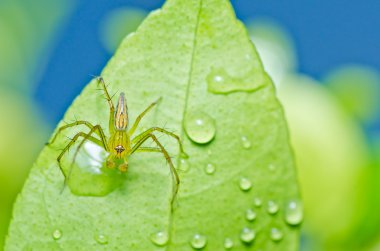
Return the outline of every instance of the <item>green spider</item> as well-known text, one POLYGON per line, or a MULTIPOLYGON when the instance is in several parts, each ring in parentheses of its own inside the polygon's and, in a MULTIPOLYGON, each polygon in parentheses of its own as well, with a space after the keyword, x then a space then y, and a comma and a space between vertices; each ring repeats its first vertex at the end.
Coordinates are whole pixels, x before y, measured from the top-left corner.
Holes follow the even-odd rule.
POLYGON ((160 132, 170 136, 177 140, 182 156, 187 156, 183 149, 179 136, 160 127, 152 127, 132 138, 141 120, 161 99, 161 98, 154 102, 138 116, 129 130, 129 123, 128 110, 124 92, 120 94, 116 108, 116 110, 109 94, 105 83, 102 77, 97 77, 98 84, 102 86, 103 91, 110 108, 109 127, 109 132, 110 136, 108 140, 101 125, 93 125, 89 122, 83 120, 74 122, 66 125, 59 128, 57 132, 49 144, 53 144, 61 132, 68 128, 81 125, 87 126, 90 130, 88 133, 78 132, 70 141, 58 156, 57 160, 60 168, 65 178, 65 186, 67 183, 72 167, 70 167, 69 175, 66 175, 62 167, 61 162, 62 158, 68 151, 73 144, 82 136, 82 139, 75 152, 72 163, 73 164, 81 148, 87 140, 92 142, 101 147, 109 153, 106 162, 107 167, 113 169, 117 167, 121 172, 127 172, 128 168, 128 159, 134 152, 158 152, 162 153, 169 164, 170 169, 173 180, 173 201, 177 193, 180 181, 178 175, 170 157, 166 150, 154 134, 154 132, 160 132), (143 147, 142 144, 151 138, 158 147, 143 147))

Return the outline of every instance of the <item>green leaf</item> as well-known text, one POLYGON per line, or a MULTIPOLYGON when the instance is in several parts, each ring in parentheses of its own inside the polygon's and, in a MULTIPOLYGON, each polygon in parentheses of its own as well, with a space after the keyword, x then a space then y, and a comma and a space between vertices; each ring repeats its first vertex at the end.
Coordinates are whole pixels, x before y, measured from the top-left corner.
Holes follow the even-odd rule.
MULTIPOLYGON (((187 171, 179 171, 181 183, 179 194, 172 210, 171 205, 172 193, 170 172, 163 156, 157 153, 138 153, 130 157, 128 174, 119 187, 113 188, 109 183, 114 179, 107 176, 103 179, 92 178, 86 170, 74 171, 69 183, 81 193, 114 190, 105 196, 80 196, 72 194, 68 188, 61 193, 63 178, 56 161, 57 156, 68 141, 67 137, 61 136, 53 147, 45 147, 36 163, 14 208, 14 214, 5 250, 193 250, 190 243, 196 233, 207 238, 204 250, 224 250, 225 238, 233 240, 234 250, 297 250, 299 229, 286 223, 285 218, 289 200, 298 200, 298 191, 292 155, 283 111, 275 96, 273 85, 264 71, 256 51, 251 43, 243 25, 237 21, 229 2, 225 0, 171 0, 160 10, 151 13, 135 33, 127 37, 102 73, 112 94, 121 91, 126 93, 132 121, 151 102, 162 96, 162 101, 156 109, 143 120, 141 127, 163 126, 180 135, 189 155, 187 171), (152 236, 160 231, 168 233, 171 239, 162 248, 151 241, 152 236), (255 239, 249 245, 241 241, 241 233, 245 227, 255 230, 255 239), (189 124, 198 113, 207 122, 200 129, 189 124), (278 242, 270 239, 271 228, 278 228, 284 235, 278 242), (256 214, 256 219, 249 221, 245 218, 247 209, 252 209, 256 214), (280 209, 268 214, 268 206, 272 201, 280 209), (215 172, 209 175, 204 170, 209 163, 215 167, 215 172), (207 144, 198 144, 190 139, 187 134, 200 143, 204 138, 207 144), (220 88, 216 85, 213 81, 220 82, 220 88), (213 139, 213 128, 217 133, 213 139), (232 80, 231 87, 226 80, 232 80)), ((64 120, 68 122, 78 119, 84 119, 108 129, 108 106, 94 80, 84 90, 67 111, 64 120)), ((159 137, 172 156, 180 151, 175 141, 167 137, 159 137)), ((80 127, 67 130, 65 134, 71 137, 77 132, 86 129, 80 127)), ((294 213, 289 215, 289 223, 300 215, 294 213)), ((176 157, 173 161, 178 165, 181 161, 176 157)), ((245 232, 244 239, 249 239, 249 233, 245 232)), ((179 169, 187 169, 183 162, 179 169)), ((202 246, 199 239, 195 246, 202 246)))

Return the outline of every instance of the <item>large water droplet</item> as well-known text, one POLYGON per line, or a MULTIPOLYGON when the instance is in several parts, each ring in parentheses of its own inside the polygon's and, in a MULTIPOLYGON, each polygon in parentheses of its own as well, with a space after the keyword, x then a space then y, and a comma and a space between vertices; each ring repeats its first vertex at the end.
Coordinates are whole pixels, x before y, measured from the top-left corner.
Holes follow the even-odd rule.
POLYGON ((257 207, 261 207, 262 206, 262 202, 260 198, 254 198, 254 205, 257 207))
POLYGON ((52 236, 54 240, 58 240, 62 237, 62 233, 61 230, 57 229, 53 231, 52 236))
POLYGON ((268 78, 268 76, 254 69, 248 70, 245 73, 234 76, 230 76, 224 69, 221 68, 217 69, 213 69, 207 77, 206 79, 208 84, 208 91, 218 94, 225 94, 234 92, 239 91, 244 91, 251 92, 259 88, 264 85, 268 78))
POLYGON ((255 213, 252 209, 248 209, 247 211, 246 209, 246 219, 249 221, 254 221, 256 218, 257 217, 256 212, 255 213))
POLYGON ((270 233, 270 237, 272 240, 277 242, 282 240, 283 236, 283 235, 282 231, 277 228, 271 228, 270 233))
POLYGON ((255 239, 256 235, 254 231, 254 230, 251 229, 247 227, 246 227, 244 228, 243 228, 241 232, 240 237, 241 240, 246 243, 250 243, 255 239))
POLYGON ((187 114, 185 121, 185 129, 187 134, 190 139, 196 143, 201 144, 205 144, 210 142, 215 136, 216 132, 216 128, 214 119, 209 116, 209 115, 205 113, 200 111, 195 111, 197 112, 192 112, 187 114))
MULTIPOLYGON (((106 161, 108 154, 105 150, 92 142, 86 141, 83 145, 78 154, 74 163, 72 163, 75 151, 70 151, 66 157, 62 161, 62 166, 67 177, 70 171, 70 179, 68 179, 68 186, 73 194, 84 196, 104 196, 110 193, 122 185, 125 180, 126 175, 117 170, 106 167, 106 161)), ((121 163, 116 160, 115 165, 119 165, 121 163)))
POLYGON ((291 200, 293 201, 288 202, 285 208, 285 220, 289 225, 293 225, 294 226, 298 225, 302 222, 303 218, 303 207, 301 202, 295 200, 291 200))
POLYGON ((190 168, 190 164, 188 160, 184 158, 180 158, 179 165, 179 169, 180 171, 187 172, 190 168))
POLYGON ((163 246, 166 245, 169 239, 169 237, 167 233, 162 231, 160 231, 156 233, 151 235, 150 238, 153 243, 159 246, 163 246))
POLYGON ((239 187, 240 185, 241 190, 245 191, 249 191, 251 189, 252 185, 251 181, 246 178, 242 177, 239 182, 239 187))
POLYGON ((226 238, 224 242, 224 245, 225 249, 231 249, 234 245, 233 240, 229 238, 226 238))
POLYGON ((279 208, 278 204, 274 201, 270 201, 272 200, 268 201, 267 209, 268 213, 273 215, 277 213, 279 209, 279 208))
POLYGON ((204 236, 199 234, 195 234, 192 239, 190 243, 193 248, 196 249, 201 249, 205 247, 207 243, 207 238, 204 236))
POLYGON ((206 174, 209 174, 210 175, 215 173, 216 169, 216 167, 212 164, 210 163, 206 165, 205 170, 206 174))
POLYGON ((106 236, 102 234, 99 234, 95 236, 95 239, 98 243, 103 245, 108 243, 108 239, 107 236, 106 236))
POLYGON ((247 149, 251 148, 251 144, 252 145, 250 141, 246 136, 242 136, 241 139, 241 141, 243 148, 247 149))

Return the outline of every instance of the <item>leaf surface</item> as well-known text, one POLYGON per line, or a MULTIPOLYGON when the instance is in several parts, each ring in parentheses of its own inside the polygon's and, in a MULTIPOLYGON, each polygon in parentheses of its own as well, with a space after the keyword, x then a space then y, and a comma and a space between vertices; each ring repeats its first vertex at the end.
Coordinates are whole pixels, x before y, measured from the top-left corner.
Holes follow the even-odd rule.
MULTIPOLYGON (((5 250, 170 250, 181 251, 192 250, 191 241, 196 234, 206 237, 205 250, 224 250, 225 238, 231 239, 235 250, 297 250, 299 229, 289 226, 284 220, 287 202, 298 199, 298 191, 292 155, 289 145, 287 129, 282 108, 276 99, 273 85, 264 70, 258 55, 241 22, 237 21, 228 0, 168 0, 162 9, 152 12, 135 33, 125 39, 102 73, 111 94, 124 91, 127 97, 131 121, 152 102, 161 96, 163 101, 142 121, 140 128, 156 126, 168 128, 180 136, 190 157, 184 162, 180 162, 178 146, 175 141, 165 136, 159 137, 171 155, 179 171, 181 186, 172 211, 171 204, 172 193, 170 172, 164 158, 159 153, 137 153, 130 157, 128 175, 115 190, 104 196, 80 196, 73 194, 67 188, 60 194, 64 179, 55 160, 60 151, 69 141, 64 135, 71 137, 78 131, 89 131, 84 127, 71 128, 62 135, 53 146, 45 147, 35 164, 21 194, 16 202, 5 250), (185 130, 188 115, 202 114, 212 121, 210 128, 216 130, 215 137, 206 144, 198 144, 190 138, 191 132, 185 130), (169 234, 170 240, 163 246, 156 245, 151 239, 160 231, 169 234), (255 231, 255 237, 249 245, 241 240, 241 233, 246 227, 255 231), (283 235, 278 242, 270 239, 272 228, 279 229, 283 235), (245 218, 247 209, 252 209, 256 214, 256 219, 249 221, 245 218), (268 206, 272 201, 280 209, 269 215, 268 206), (208 174, 205 170, 208 164, 215 166, 215 172, 208 174)), ((78 119, 101 125, 105 130, 108 138, 108 106, 94 80, 83 91, 67 111, 63 121, 70 122, 78 119)), ((99 180, 82 178, 89 174, 85 171, 73 171, 70 181, 78 190, 112 188, 112 177, 99 180)), ((199 240, 192 245, 202 247, 199 240)))

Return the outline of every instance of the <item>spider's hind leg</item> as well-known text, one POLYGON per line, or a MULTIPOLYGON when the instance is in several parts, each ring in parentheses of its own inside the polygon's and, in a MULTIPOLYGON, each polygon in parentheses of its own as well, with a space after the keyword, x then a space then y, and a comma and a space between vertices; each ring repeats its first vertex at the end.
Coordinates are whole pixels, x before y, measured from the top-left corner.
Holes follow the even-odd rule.
POLYGON ((155 135, 150 133, 139 139, 132 148, 131 153, 132 154, 140 149, 140 151, 156 152, 160 152, 163 154, 169 165, 171 174, 173 181, 173 188, 172 205, 174 201, 178 192, 180 182, 178 174, 168 153, 161 143, 160 142, 155 135), (149 139, 150 138, 155 142, 158 147, 159 148, 149 148, 141 147, 141 146, 145 141, 149 139))

